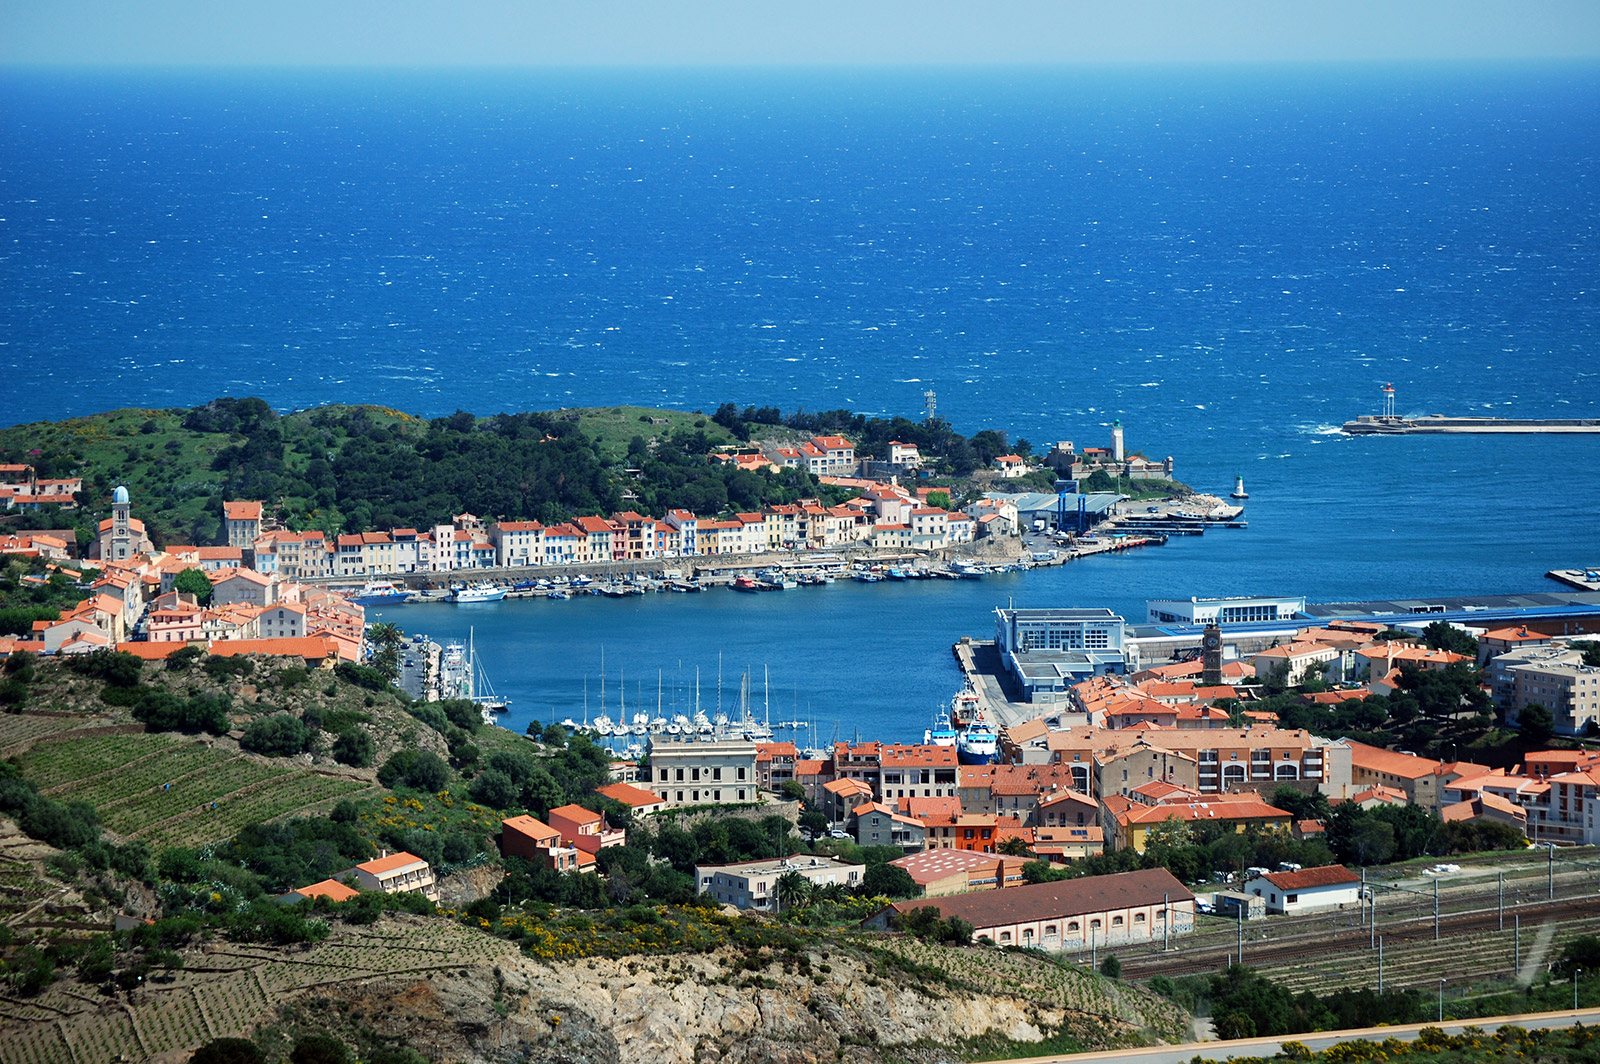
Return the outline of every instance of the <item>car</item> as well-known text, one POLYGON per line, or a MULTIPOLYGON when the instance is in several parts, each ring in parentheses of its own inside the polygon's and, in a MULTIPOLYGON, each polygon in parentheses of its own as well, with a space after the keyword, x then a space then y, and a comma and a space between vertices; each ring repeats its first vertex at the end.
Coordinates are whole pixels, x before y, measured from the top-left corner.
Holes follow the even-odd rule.
POLYGON ((1211 903, 1197 900, 1195 904, 1196 912, 1202 914, 1214 914, 1216 910, 1214 905, 1211 903))
POLYGON ((833 829, 828 832, 830 838, 837 839, 847 839, 851 838, 848 832, 841 829, 833 829))

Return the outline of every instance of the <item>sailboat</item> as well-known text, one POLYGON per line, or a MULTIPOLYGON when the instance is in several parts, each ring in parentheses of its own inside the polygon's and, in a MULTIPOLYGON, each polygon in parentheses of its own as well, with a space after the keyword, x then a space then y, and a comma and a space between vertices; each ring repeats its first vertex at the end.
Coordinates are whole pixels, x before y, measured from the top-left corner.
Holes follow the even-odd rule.
POLYGON ((498 724, 498 715, 509 707, 511 700, 497 696, 475 653, 474 629, 469 627, 469 639, 467 649, 466 669, 469 680, 469 698, 478 705, 484 724, 498 724))

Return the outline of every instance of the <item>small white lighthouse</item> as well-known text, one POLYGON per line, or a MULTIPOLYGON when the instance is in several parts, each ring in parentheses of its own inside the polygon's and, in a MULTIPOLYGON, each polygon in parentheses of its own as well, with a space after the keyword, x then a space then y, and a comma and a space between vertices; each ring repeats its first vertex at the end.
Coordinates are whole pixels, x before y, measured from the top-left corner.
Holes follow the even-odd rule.
POLYGON ((1112 432, 1111 448, 1113 460, 1120 463, 1126 460, 1124 435, 1124 431, 1119 420, 1115 420, 1113 425, 1112 432))

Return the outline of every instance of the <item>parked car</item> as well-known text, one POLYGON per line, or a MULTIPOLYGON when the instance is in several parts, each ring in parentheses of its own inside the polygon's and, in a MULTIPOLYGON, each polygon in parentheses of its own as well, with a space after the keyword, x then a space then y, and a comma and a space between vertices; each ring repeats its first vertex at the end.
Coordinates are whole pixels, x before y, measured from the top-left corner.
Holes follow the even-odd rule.
POLYGON ((847 839, 851 838, 848 832, 841 829, 833 829, 829 831, 829 836, 834 839, 847 839))

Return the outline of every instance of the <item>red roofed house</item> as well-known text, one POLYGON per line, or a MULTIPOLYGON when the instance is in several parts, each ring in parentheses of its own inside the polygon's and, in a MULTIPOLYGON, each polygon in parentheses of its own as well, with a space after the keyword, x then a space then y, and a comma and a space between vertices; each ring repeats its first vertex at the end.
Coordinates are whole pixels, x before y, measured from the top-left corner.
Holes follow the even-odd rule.
POLYGON ((560 833, 562 842, 591 855, 606 846, 624 845, 626 838, 625 830, 609 829, 602 815, 574 804, 569 804, 549 810, 548 814, 549 826, 560 833))
POLYGON ((650 790, 638 787, 626 782, 615 782, 597 789, 597 793, 627 806, 634 815, 643 815, 656 812, 667 807, 665 800, 650 790))
POLYGON ((821 801, 825 815, 832 821, 841 821, 846 819, 856 807, 871 802, 873 798, 872 787, 857 779, 839 778, 824 785, 821 801))
POLYGON ((888 806, 877 803, 865 803, 855 807, 851 814, 855 822, 855 835, 857 843, 862 846, 897 846, 909 854, 924 850, 925 826, 921 820, 901 815, 888 806))
POLYGON ((1292 913, 1341 907, 1360 903, 1361 877, 1341 865, 1331 865, 1294 871, 1270 872, 1245 881, 1242 891, 1264 898, 1268 913, 1292 913))
POLYGON ((1553 640, 1550 636, 1521 626, 1498 629, 1486 632, 1479 638, 1477 665, 1481 668, 1491 659, 1509 651, 1525 649, 1532 646, 1550 645, 1553 640))
POLYGON ((225 523, 226 541, 228 546, 245 549, 252 548, 261 531, 263 503, 258 501, 225 501, 223 505, 225 523))
POLYGON ((798 756, 797 748, 793 742, 756 743, 756 776, 758 784, 764 789, 776 791, 786 782, 795 778, 795 766, 798 756))
POLYGON ((319 897, 324 897, 334 902, 347 901, 359 896, 359 891, 333 879, 328 879, 278 895, 274 900, 280 904, 293 904, 319 897))
POLYGON ((531 816, 525 814, 502 820, 501 849, 506 856, 516 856, 555 871, 573 871, 579 868, 579 852, 575 846, 563 845, 559 831, 531 816))
POLYGON ((426 861, 407 852, 402 851, 392 855, 386 853, 378 858, 358 865, 339 874, 339 879, 354 874, 361 889, 389 893, 412 892, 421 893, 431 901, 437 902, 438 894, 433 873, 426 861))

